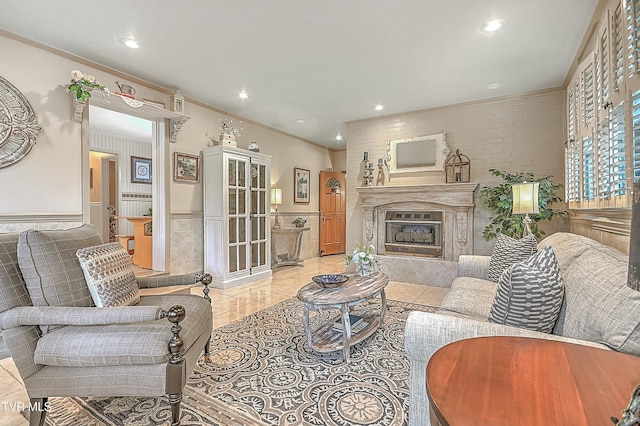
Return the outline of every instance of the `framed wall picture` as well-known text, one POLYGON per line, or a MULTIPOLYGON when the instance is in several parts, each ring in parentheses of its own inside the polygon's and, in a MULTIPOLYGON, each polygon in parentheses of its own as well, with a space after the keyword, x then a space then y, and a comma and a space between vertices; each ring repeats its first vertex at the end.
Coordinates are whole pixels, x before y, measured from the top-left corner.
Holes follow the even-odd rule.
POLYGON ((310 171, 305 169, 298 168, 294 168, 294 203, 310 203, 310 171))
POLYGON ((200 174, 200 157, 196 155, 174 152, 174 181, 179 182, 183 182, 198 183, 200 174))
POLYGON ((146 158, 131 156, 131 183, 135 183, 152 184, 152 159, 146 158))

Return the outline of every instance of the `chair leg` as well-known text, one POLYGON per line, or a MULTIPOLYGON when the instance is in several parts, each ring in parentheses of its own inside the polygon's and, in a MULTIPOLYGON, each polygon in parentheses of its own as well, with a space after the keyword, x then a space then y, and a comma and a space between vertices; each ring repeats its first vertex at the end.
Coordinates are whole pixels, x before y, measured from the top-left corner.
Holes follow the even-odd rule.
POLYGON ((210 342, 211 338, 210 336, 205 345, 204 352, 205 357, 209 357, 210 353, 210 342))
POLYGON ((29 404, 29 426, 43 426, 45 423, 45 417, 47 412, 48 406, 48 398, 44 397, 45 398, 31 398, 29 404))
POLYGON ((182 399, 182 392, 177 394, 169 394, 168 396, 171 407, 171 426, 180 426, 180 407, 182 399))

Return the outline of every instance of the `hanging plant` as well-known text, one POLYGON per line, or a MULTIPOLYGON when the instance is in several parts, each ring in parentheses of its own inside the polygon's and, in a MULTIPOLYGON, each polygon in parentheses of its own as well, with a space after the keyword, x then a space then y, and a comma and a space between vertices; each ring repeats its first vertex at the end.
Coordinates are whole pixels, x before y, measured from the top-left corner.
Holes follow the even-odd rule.
POLYGON ((499 233, 516 238, 522 237, 524 229, 523 215, 512 215, 513 203, 512 184, 527 182, 539 182, 539 192, 538 197, 539 213, 529 215, 532 221, 531 230, 538 240, 545 232, 538 227, 538 222, 545 220, 551 221, 555 217, 563 217, 568 216, 568 212, 564 210, 555 210, 548 206, 554 203, 562 202, 561 198, 556 196, 556 192, 563 188, 563 184, 555 183, 551 180, 552 176, 538 177, 531 173, 519 173, 513 174, 495 169, 489 169, 492 175, 502 177, 505 182, 497 186, 491 187, 483 187, 480 192, 481 199, 484 205, 490 209, 495 215, 491 217, 491 221, 485 228, 483 232, 483 239, 490 240, 496 238, 499 233))

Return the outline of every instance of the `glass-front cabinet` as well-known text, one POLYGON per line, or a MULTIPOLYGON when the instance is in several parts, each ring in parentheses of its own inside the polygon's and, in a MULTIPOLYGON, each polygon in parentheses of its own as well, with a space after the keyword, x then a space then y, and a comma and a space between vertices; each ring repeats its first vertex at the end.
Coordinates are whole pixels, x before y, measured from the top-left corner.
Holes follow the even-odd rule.
POLYGON ((228 288, 271 275, 270 244, 270 211, 268 202, 270 167, 270 156, 265 155, 230 146, 216 146, 205 149, 204 157, 204 271, 212 274, 214 288, 228 288))

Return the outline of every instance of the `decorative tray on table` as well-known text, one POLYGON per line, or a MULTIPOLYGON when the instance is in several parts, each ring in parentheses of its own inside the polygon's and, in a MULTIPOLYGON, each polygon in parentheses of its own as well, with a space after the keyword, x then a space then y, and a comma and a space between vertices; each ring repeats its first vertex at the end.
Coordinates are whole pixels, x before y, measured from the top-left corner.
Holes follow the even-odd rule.
POLYGON ((324 274, 318 275, 312 277, 313 281, 322 287, 327 288, 333 288, 338 287, 345 283, 350 278, 346 275, 340 274, 324 274))

